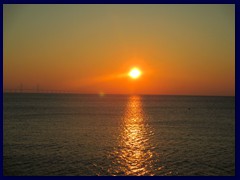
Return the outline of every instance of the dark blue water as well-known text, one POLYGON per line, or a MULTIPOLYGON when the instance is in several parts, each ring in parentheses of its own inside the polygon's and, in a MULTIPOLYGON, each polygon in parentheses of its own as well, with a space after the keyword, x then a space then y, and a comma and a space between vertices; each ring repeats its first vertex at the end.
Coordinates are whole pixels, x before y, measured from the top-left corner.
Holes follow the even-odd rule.
POLYGON ((3 123, 4 127, 3 162, 4 175, 171 175, 235 175, 235 97, 205 97, 183 96, 143 96, 109 95, 102 96, 96 95, 45 94, 22 94, 4 93, 4 118, 3 123))

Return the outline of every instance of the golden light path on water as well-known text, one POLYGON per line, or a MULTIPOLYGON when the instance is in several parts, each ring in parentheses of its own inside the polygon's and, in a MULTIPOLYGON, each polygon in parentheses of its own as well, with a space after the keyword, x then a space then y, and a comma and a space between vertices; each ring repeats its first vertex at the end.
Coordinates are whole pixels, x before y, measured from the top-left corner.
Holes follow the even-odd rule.
POLYGON ((146 122, 147 117, 144 114, 142 107, 141 97, 137 96, 130 96, 123 119, 123 123, 120 136, 119 137, 119 146, 113 154, 116 157, 113 163, 116 164, 108 170, 114 175, 135 175, 133 176, 140 175, 138 176, 147 175, 154 175, 153 167, 154 159, 153 154, 154 156, 154 146, 150 143, 149 139, 153 134, 150 128, 146 122))

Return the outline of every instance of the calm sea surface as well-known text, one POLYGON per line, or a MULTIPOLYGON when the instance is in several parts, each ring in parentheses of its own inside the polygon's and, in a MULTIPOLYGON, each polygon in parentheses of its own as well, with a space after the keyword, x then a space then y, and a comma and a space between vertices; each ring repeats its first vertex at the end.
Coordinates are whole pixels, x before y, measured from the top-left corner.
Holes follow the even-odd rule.
POLYGON ((3 153, 4 162, 3 167, 4 175, 171 175, 235 175, 235 97, 205 97, 183 96, 140 96, 106 95, 101 97, 97 95, 43 94, 23 94, 4 93, 3 113, 4 118, 3 123, 4 136, 3 153))

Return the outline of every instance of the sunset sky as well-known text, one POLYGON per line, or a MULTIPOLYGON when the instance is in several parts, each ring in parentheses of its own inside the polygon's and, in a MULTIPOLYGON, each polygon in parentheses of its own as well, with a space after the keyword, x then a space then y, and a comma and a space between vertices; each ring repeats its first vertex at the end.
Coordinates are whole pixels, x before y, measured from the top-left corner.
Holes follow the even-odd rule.
POLYGON ((83 93, 138 94, 199 95, 235 95, 235 5, 162 5, 157 5, 3 5, 3 75, 4 89, 18 89, 21 83, 24 89, 36 89, 37 84, 41 89, 51 90, 52 89, 83 93), (133 79, 127 75, 133 66, 139 68, 142 74, 139 78, 133 79))

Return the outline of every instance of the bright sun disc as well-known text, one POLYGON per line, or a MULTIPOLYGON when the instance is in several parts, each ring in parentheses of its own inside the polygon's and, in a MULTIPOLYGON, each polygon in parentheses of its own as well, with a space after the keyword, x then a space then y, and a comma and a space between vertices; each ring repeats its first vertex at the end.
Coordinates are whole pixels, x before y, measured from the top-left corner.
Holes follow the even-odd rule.
POLYGON ((128 75, 132 78, 134 79, 138 78, 141 74, 141 72, 138 68, 135 68, 131 69, 131 70, 128 75))

